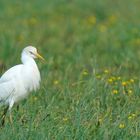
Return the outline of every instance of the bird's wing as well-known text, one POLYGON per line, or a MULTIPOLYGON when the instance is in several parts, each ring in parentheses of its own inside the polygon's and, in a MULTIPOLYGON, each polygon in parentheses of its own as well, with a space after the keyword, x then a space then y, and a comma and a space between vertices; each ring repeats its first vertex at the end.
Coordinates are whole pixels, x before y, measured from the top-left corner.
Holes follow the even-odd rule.
POLYGON ((17 65, 13 67, 8 70, 1 76, 0 80, 0 84, 6 82, 10 81, 17 77, 17 76, 21 70, 21 68, 24 66, 22 65, 17 65))
POLYGON ((22 66, 23 65, 18 65, 16 66, 15 66, 11 68, 2 75, 0 79, 0 102, 3 101, 4 101, 8 98, 13 94, 14 94, 15 91, 18 86, 17 84, 18 84, 17 80, 17 76, 18 76, 21 70, 22 66))
POLYGON ((3 102, 5 102, 9 97, 13 97, 11 96, 13 95, 15 90, 14 83, 11 81, 6 82, 0 83, 0 103, 3 102))

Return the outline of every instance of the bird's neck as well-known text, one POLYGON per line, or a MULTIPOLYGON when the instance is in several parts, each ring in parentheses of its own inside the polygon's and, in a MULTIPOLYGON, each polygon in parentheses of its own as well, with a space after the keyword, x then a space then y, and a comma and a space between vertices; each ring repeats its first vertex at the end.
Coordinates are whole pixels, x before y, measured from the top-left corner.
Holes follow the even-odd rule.
POLYGON ((21 60, 24 65, 32 65, 36 66, 36 64, 35 60, 31 57, 27 55, 23 54, 22 53, 21 60))

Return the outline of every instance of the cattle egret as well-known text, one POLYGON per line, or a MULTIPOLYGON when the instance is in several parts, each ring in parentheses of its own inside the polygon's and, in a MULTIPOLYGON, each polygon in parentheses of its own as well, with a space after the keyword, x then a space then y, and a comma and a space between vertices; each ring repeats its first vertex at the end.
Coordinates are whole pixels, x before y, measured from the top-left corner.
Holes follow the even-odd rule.
MULTIPOLYGON (((14 103, 15 103, 27 97, 27 96, 30 92, 34 90, 35 92, 39 87, 39 85, 41 80, 39 71, 36 63, 34 59, 37 58, 41 58, 39 59, 46 60, 38 53, 36 48, 32 46, 27 46, 29 47, 24 48, 22 52, 21 57, 22 64, 17 65, 11 68, 2 75, 0 79, 0 104, 8 105, 4 111, 3 115, 2 116, 2 125, 4 124, 5 120, 6 113, 9 111, 10 113, 14 103)), ((10 120, 12 123, 12 120, 11 113, 10 114, 10 120)))

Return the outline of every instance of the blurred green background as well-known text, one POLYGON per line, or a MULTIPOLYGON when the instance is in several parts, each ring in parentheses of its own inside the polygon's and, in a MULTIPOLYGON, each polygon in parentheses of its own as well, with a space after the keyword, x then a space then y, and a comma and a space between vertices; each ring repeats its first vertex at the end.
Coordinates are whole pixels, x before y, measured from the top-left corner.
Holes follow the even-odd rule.
POLYGON ((12 126, 9 124, 8 117, 6 125, 1 131, 0 139, 57 139, 69 139, 82 140, 97 139, 95 140, 105 139, 110 140, 139 139, 140 134, 139 121, 139 109, 140 101, 139 92, 140 58, 140 14, 139 10, 140 4, 140 0, 119 0, 115 1, 109 0, 47 0, 36 0, 24 1, 14 0, 10 1, 2 0, 0 2, 0 68, 1 74, 7 69, 20 62, 20 55, 23 48, 29 45, 36 46, 41 54, 46 58, 47 62, 46 64, 37 61, 42 77, 41 89, 36 93, 32 93, 29 99, 20 103, 20 110, 13 109, 14 121, 12 126), (131 123, 127 120, 131 114, 133 120, 131 123), (133 94, 129 95, 130 90, 133 94), (112 90, 114 94, 112 96, 112 90))

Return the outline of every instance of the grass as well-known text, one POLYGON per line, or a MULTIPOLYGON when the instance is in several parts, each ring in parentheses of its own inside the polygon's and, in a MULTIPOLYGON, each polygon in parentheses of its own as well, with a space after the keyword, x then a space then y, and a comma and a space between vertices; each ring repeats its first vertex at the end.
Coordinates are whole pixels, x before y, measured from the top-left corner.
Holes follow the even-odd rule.
POLYGON ((140 48, 140 29, 139 8, 140 4, 138 0, 119 0, 115 2, 110 0, 103 1, 99 0, 90 0, 86 1, 82 0, 61 0, 47 1, 43 0, 37 1, 20 1, 14 0, 12 1, 0 0, 0 68, 1 74, 7 69, 20 62, 20 54, 23 48, 28 45, 36 46, 47 60, 47 65, 37 61, 42 77, 41 87, 38 92, 30 94, 28 100, 20 101, 20 107, 17 112, 16 104, 12 111, 14 121, 11 127, 7 116, 5 127, 0 130, 0 139, 11 139, 9 140, 21 139, 64 140, 62 139, 71 140, 121 140, 136 140, 140 139, 140 89, 139 85, 140 65, 140 48))

